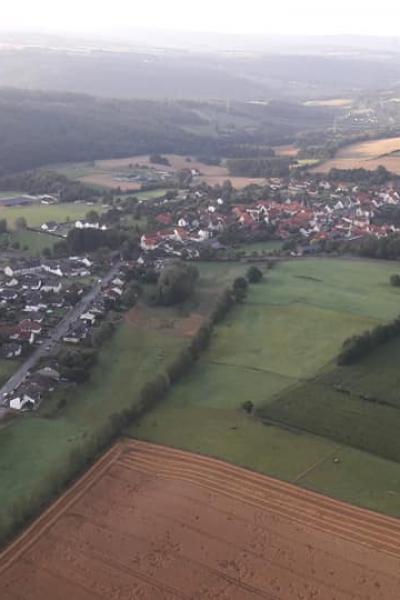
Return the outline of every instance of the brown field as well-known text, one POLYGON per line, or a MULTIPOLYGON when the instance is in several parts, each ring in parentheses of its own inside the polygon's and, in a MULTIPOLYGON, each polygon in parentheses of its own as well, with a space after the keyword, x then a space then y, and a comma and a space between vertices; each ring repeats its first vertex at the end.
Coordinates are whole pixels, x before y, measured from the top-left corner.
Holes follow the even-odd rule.
POLYGON ((378 600, 398 600, 400 585, 400 522, 326 498, 216 460, 142 442, 120 442, 0 556, 0 600, 378 600))
POLYGON ((89 175, 79 178, 83 183, 110 188, 120 187, 122 191, 136 191, 141 189, 141 185, 135 182, 119 181, 115 181, 114 177, 111 173, 109 174, 95 174, 89 175))
POLYGON ((353 100, 349 98, 336 98, 332 99, 318 100, 313 100, 305 102, 305 106, 310 106, 319 107, 317 106, 326 107, 341 108, 350 106, 353 102, 353 100))
MULTIPOLYGON (((230 176, 227 168, 223 166, 219 166, 207 165, 192 158, 190 163, 186 161, 186 157, 178 155, 165 155, 170 162, 170 166, 159 165, 161 169, 169 172, 187 168, 197 169, 202 175, 199 179, 211 185, 221 184, 229 178, 234 187, 240 189, 250 184, 254 183, 259 184, 264 182, 265 179, 240 177, 230 176)), ((104 172, 89 174, 79 179, 84 182, 107 187, 115 187, 120 186, 122 190, 134 190, 140 187, 137 183, 121 182, 116 182, 113 178, 116 170, 126 168, 131 164, 136 165, 158 166, 150 163, 148 154, 140 156, 135 156, 118 159, 102 160, 95 162, 94 171, 96 168, 104 172), (110 171, 106 174, 104 171, 110 171)))
POLYGON ((370 170, 374 170, 381 165, 393 173, 400 174, 400 156, 390 155, 390 154, 400 150, 400 137, 393 138, 373 140, 350 145, 339 150, 334 159, 325 162, 312 169, 313 172, 329 172, 331 168, 347 169, 362 168, 370 170))
POLYGON ((288 157, 296 157, 298 154, 298 148, 292 145, 284 145, 280 146, 276 146, 272 148, 277 156, 288 157))

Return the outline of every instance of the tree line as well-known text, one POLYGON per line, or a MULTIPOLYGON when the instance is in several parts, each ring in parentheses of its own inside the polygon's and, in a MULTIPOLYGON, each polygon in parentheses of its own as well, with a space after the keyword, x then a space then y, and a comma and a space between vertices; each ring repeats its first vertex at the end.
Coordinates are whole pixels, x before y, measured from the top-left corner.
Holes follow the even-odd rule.
POLYGON ((400 334, 400 317, 399 317, 387 324, 379 325, 373 329, 351 337, 344 342, 341 350, 337 358, 337 364, 341 366, 351 365, 370 353, 381 345, 396 337, 400 334))

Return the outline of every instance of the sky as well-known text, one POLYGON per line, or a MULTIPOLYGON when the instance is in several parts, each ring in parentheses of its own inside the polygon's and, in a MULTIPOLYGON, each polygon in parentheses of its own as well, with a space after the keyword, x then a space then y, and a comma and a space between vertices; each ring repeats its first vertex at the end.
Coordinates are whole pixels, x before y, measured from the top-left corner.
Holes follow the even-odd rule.
POLYGON ((396 36, 400 34, 398 23, 400 0, 381 0, 377 2, 362 0, 249 0, 244 2, 232 0, 204 0, 197 2, 185 0, 3 0, 0 13, 0 29, 4 31, 26 30, 37 31, 104 33, 137 28, 149 28, 170 30, 254 34, 295 34, 299 35, 348 34, 396 36))

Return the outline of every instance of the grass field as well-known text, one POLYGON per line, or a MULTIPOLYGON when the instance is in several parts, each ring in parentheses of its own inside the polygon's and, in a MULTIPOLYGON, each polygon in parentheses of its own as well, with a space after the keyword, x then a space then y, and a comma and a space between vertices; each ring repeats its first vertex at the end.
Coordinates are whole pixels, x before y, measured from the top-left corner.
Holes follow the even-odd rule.
POLYGON ((7 236, 11 249, 13 244, 18 243, 20 247, 17 249, 30 255, 40 255, 45 247, 52 248, 59 238, 43 233, 39 233, 34 231, 24 230, 22 231, 14 231, 4 234, 0 237, 0 242, 3 236, 7 236))
MULTIPOLYGON (((363 406, 352 407, 349 414, 340 410, 341 405, 330 397, 328 383, 322 384, 323 378, 331 374, 335 357, 344 339, 399 314, 400 293, 389 286, 388 280, 394 266, 389 263, 316 259, 283 263, 267 273, 264 283, 252 287, 247 301, 236 309, 216 330, 209 350, 200 360, 195 369, 171 390, 165 402, 129 430, 132 436, 212 455, 372 508, 399 515, 400 466, 349 446, 349 438, 343 433, 355 427, 360 414, 368 426, 385 415, 382 407, 371 405, 371 415, 363 411, 363 406), (247 399, 263 412, 279 422, 266 425, 242 412, 239 407, 247 399), (303 422, 301 428, 292 413, 298 389, 304 390, 304 401, 293 414, 303 422), (310 414, 316 421, 323 416, 324 428, 303 426, 310 414), (382 466, 372 493, 370 484, 378 464, 382 466), (307 386, 314 385, 312 397, 307 396, 307 386), (332 435, 331 429, 341 429, 343 435, 332 435), (313 380, 321 377, 319 388, 313 380), (333 462, 339 455, 340 463, 333 462), (346 418, 351 425, 346 428, 346 418)), ((400 421, 396 419, 388 427, 388 436, 399 429, 400 421)), ((363 427, 359 426, 354 435, 363 435, 363 427)), ((382 431, 378 429, 374 439, 377 443, 382 431)), ((347 396, 337 393, 344 403, 347 396)))
POLYGON ((346 169, 364 168, 368 170, 373 170, 382 165, 388 170, 396 174, 400 174, 400 157, 397 153, 400 149, 400 137, 394 138, 385 138, 352 144, 340 149, 334 158, 323 163, 312 169, 313 172, 329 172, 331 168, 346 169))
POLYGON ((2 386, 13 373, 15 371, 16 371, 19 365, 20 364, 18 360, 14 360, 0 359, 0 386, 2 386))
POLYGON ((9 228, 14 228, 16 219, 20 217, 25 217, 28 226, 37 227, 48 221, 54 221, 59 223, 67 221, 69 219, 72 221, 84 218, 88 211, 93 209, 101 213, 102 207, 100 204, 92 206, 85 203, 59 203, 61 204, 48 205, 38 204, 22 207, 0 207, 0 218, 6 218, 9 228))

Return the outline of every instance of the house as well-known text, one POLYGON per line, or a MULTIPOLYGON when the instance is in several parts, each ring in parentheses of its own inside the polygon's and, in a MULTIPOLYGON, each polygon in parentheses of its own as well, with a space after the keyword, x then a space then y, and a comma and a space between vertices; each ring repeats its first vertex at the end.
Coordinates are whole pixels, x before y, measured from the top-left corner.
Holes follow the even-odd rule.
POLYGON ((25 395, 20 395, 16 397, 12 399, 11 398, 9 405, 11 409, 15 410, 32 409, 36 403, 30 399, 29 396, 25 395))
POLYGON ((4 269, 4 274, 9 277, 12 277, 20 275, 25 275, 31 273, 35 273, 40 272, 42 267, 40 259, 23 259, 19 261, 14 261, 7 265, 4 269))
POLYGON ((13 277, 9 279, 5 282, 6 287, 13 287, 17 286, 19 282, 18 281, 15 277, 13 277))
POLYGON ((76 344, 87 338, 88 332, 87 328, 85 325, 78 323, 74 323, 70 328, 66 335, 62 339, 67 343, 71 343, 76 344))
POLYGON ((20 331, 26 332, 32 332, 36 335, 40 335, 40 334, 42 330, 40 323, 27 319, 25 319, 19 323, 19 327, 20 331))
POLYGON ((42 224, 41 226, 41 230, 52 233, 53 232, 57 231, 58 225, 55 221, 49 221, 47 222, 42 224))
POLYGON ((28 289, 32 290, 37 291, 41 288, 42 281, 41 280, 37 275, 33 274, 28 274, 22 277, 22 289, 26 290, 28 289))
POLYGON ((80 317, 81 320, 92 325, 93 325, 96 319, 96 315, 90 312, 90 311, 86 311, 88 312, 83 313, 80 317))
POLYGON ((0 349, 0 353, 1 357, 7 359, 11 359, 16 358, 20 356, 22 352, 22 347, 19 343, 7 343, 2 345, 0 349))
POLYGON ((62 282, 58 279, 54 277, 49 277, 51 278, 47 278, 42 282, 42 286, 41 290, 46 293, 55 293, 57 294, 61 292, 62 288, 62 282))
POLYGON ((59 381, 61 379, 61 375, 59 371, 49 366, 45 366, 37 371, 37 374, 41 375, 49 379, 51 379, 55 381, 59 381))

